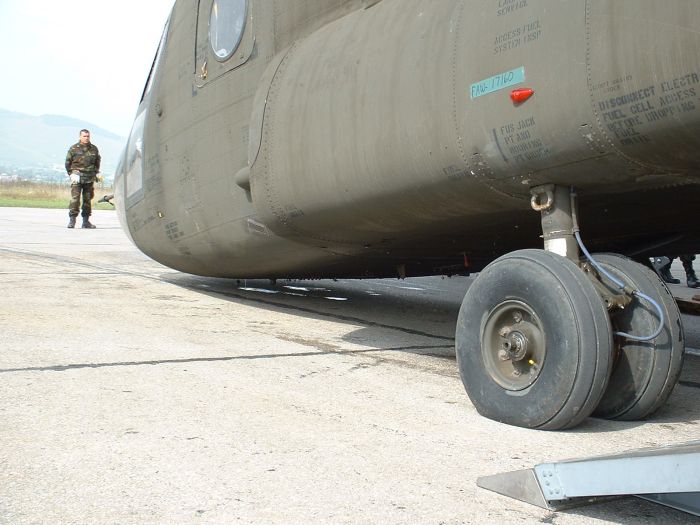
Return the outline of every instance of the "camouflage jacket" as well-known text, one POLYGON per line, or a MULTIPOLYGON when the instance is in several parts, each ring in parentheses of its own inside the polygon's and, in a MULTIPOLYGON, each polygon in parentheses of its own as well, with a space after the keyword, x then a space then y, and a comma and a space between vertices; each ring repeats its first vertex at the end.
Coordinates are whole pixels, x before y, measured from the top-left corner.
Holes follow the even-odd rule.
POLYGON ((65 161, 65 169, 69 174, 73 171, 78 170, 82 173, 89 174, 95 174, 99 171, 100 167, 101 158, 97 147, 91 143, 84 146, 78 142, 69 148, 65 161))

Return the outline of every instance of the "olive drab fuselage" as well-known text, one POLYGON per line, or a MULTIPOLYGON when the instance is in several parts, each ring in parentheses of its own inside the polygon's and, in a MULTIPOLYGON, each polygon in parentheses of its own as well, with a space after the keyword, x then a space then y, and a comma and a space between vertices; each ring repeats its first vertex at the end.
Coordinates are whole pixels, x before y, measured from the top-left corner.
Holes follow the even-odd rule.
POLYGON ((117 175, 116 192, 122 224, 140 250, 160 262, 189 273, 230 277, 350 277, 446 274, 476 271, 500 255, 521 248, 542 247, 539 216, 530 209, 530 188, 550 183, 578 188, 582 234, 593 250, 650 256, 660 244, 666 252, 695 253, 699 236, 695 211, 700 194, 700 4, 691 0, 581 0, 509 2, 482 0, 239 0, 229 14, 238 17, 237 34, 225 34, 212 14, 212 0, 177 0, 168 23, 117 175), (521 87, 535 92, 525 101, 512 101, 511 92, 521 87))

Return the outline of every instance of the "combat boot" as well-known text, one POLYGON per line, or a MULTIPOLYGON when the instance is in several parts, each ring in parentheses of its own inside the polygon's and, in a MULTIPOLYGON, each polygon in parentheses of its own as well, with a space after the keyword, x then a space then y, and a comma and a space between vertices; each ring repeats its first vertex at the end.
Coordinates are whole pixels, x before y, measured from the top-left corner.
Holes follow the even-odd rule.
POLYGON ((67 228, 75 228, 76 222, 76 217, 69 217, 69 222, 67 226, 67 228))
POLYGON ((81 227, 85 229, 94 229, 97 227, 89 221, 89 218, 84 218, 81 227))
POLYGON ((675 278, 671 275, 670 271, 672 260, 668 257, 655 257, 652 261, 652 265, 661 279, 665 282, 671 284, 680 284, 680 280, 675 278))
POLYGON ((687 281, 687 286, 690 288, 696 288, 700 287, 700 282, 697 277, 694 271, 691 260, 682 260, 683 264, 686 275, 687 281))

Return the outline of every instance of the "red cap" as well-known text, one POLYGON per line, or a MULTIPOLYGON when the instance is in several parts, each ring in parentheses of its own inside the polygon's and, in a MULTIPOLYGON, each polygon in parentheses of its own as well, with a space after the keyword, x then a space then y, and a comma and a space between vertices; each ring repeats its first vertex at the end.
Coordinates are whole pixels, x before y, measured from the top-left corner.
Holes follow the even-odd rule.
POLYGON ((514 104, 518 104, 522 103, 529 99, 534 93, 534 90, 530 88, 518 88, 511 91, 510 97, 514 104))

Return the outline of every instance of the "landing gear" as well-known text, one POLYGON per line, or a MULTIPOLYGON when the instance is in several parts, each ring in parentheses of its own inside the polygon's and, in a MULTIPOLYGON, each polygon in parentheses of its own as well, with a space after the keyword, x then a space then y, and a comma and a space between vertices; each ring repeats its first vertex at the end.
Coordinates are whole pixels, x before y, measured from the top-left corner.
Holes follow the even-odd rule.
MULTIPOLYGON (((650 341, 637 342, 623 337, 615 337, 613 371, 606 391, 593 416, 611 419, 630 420, 642 419, 652 414, 665 403, 677 381, 681 371, 684 353, 684 339, 679 310, 669 291, 653 271, 623 256, 612 254, 595 255, 596 261, 606 270, 622 280, 628 286, 656 299, 663 310, 665 319, 664 327, 660 334, 650 341)), ((611 318, 614 331, 636 334, 652 334, 659 324, 659 315, 651 305, 636 299, 625 308, 611 312, 611 318)))
MULTIPOLYGON (((579 261, 575 196, 565 188, 549 185, 533 189, 532 208, 541 212, 545 250, 521 250, 502 256, 484 269, 468 290, 459 313, 456 338, 456 351, 461 379, 478 413, 495 420, 522 427, 553 430, 573 427, 590 415, 613 419, 635 420, 649 416, 666 401, 679 377, 684 353, 684 341, 679 311, 668 289, 651 270, 622 256, 611 254, 600 255, 597 263, 579 261), (602 280, 598 273, 611 273, 602 280)), ((581 242, 582 252, 590 256, 581 242)))
POLYGON ((485 268, 470 287, 461 307, 458 320, 456 353, 461 377, 468 394, 480 414, 495 420, 523 427, 553 430, 575 426, 593 412, 605 390, 610 369, 612 352, 612 333, 609 317, 593 284, 575 264, 566 258, 540 250, 523 250, 504 255, 485 268))

